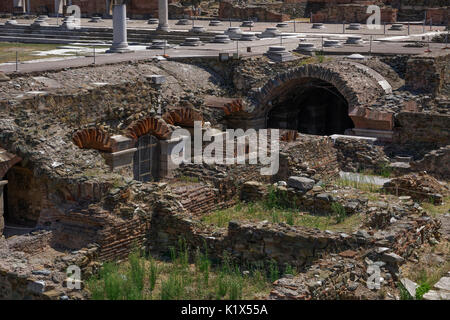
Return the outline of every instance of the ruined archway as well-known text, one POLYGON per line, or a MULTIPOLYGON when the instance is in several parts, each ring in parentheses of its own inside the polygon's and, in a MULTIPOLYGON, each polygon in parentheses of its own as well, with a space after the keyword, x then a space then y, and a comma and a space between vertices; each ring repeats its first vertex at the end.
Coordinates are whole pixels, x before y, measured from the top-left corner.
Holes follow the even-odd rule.
POLYGON ((42 204, 42 186, 39 180, 35 176, 32 169, 19 164, 22 159, 18 156, 0 148, 0 235, 4 234, 7 236, 15 234, 27 233, 37 225, 40 215, 42 204))
POLYGON ((272 101, 272 107, 267 114, 267 128, 292 129, 302 133, 320 135, 343 134, 346 129, 353 128, 354 124, 348 114, 348 103, 345 97, 331 83, 315 78, 300 78, 289 82, 284 85, 282 94, 272 101))
POLYGON ((158 180, 160 176, 161 156, 161 140, 169 140, 172 130, 163 118, 155 117, 149 117, 136 121, 127 128, 127 136, 134 139, 137 150, 134 155, 133 162, 133 171, 134 179, 144 182, 154 180, 158 180))
POLYGON ((377 125, 366 108, 386 93, 390 93, 392 89, 389 84, 380 74, 364 65, 350 61, 335 61, 327 63, 306 65, 291 69, 267 81, 265 85, 260 88, 253 89, 249 97, 246 109, 249 115, 247 119, 242 119, 242 127, 294 129, 304 133, 326 135, 337 133, 344 133, 345 129, 360 125, 370 128, 377 125))

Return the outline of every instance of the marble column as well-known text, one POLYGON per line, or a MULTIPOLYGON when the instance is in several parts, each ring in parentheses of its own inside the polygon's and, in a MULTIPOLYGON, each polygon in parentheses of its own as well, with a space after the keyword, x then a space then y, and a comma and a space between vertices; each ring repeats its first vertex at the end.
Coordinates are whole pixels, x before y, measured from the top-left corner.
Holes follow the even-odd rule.
POLYGON ((159 1, 158 8, 159 20, 159 24, 157 30, 164 31, 169 31, 168 16, 168 0, 157 0, 159 1))
POLYGON ((31 12, 31 3, 30 1, 32 0, 27 0, 26 7, 26 13, 30 14, 31 12))
POLYGON ((54 0, 55 11, 55 15, 59 15, 63 13, 63 0, 54 0))
POLYGON ((127 37, 127 32, 126 9, 126 4, 120 4, 116 5, 113 5, 113 43, 111 47, 106 53, 122 53, 131 52, 128 46, 127 37))

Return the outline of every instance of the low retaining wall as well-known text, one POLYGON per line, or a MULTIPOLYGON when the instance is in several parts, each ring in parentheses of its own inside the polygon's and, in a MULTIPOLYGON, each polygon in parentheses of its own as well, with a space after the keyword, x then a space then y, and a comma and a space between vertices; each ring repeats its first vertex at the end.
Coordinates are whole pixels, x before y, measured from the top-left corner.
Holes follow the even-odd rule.
POLYGON ((167 253, 170 247, 178 248, 180 238, 185 241, 188 249, 193 253, 198 249, 207 250, 208 256, 214 260, 221 260, 226 252, 235 260, 241 264, 254 263, 266 265, 271 261, 275 261, 278 265, 283 266, 288 263, 292 266, 303 267, 311 263, 326 253, 335 253, 358 248, 378 246, 388 246, 401 256, 408 256, 414 247, 430 238, 435 236, 439 226, 434 220, 428 217, 415 218, 411 217, 405 217, 393 223, 385 229, 376 232, 358 231, 351 235, 296 226, 289 226, 285 224, 272 224, 267 222, 249 223, 233 221, 229 223, 228 230, 213 230, 183 214, 173 214, 159 211, 154 213, 148 244, 150 252, 167 253))

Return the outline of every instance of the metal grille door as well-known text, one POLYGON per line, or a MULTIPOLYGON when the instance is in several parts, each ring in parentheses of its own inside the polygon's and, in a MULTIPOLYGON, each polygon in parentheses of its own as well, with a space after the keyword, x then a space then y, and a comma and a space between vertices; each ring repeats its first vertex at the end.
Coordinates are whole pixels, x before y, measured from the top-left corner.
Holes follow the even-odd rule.
POLYGON ((134 179, 136 180, 145 182, 155 180, 157 179, 159 170, 159 142, 157 138, 151 135, 145 135, 138 138, 137 150, 134 156, 134 179))

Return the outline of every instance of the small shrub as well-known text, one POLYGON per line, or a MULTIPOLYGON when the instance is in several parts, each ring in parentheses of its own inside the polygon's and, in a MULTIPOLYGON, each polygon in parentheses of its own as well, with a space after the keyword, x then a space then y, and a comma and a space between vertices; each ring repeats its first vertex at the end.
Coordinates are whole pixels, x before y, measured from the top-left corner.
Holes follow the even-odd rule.
POLYGON ((137 291, 142 292, 143 288, 144 288, 145 270, 145 260, 141 259, 140 255, 137 251, 133 251, 129 256, 129 258, 130 270, 128 274, 128 278, 131 279, 132 283, 133 286, 136 287, 137 291))
POLYGON ((198 271, 202 273, 203 277, 203 281, 205 285, 208 285, 210 268, 211 264, 211 263, 207 256, 207 253, 202 253, 198 250, 197 249, 196 266, 198 271))
POLYGON ((229 299, 232 300, 237 300, 242 298, 243 284, 243 280, 242 276, 238 275, 236 275, 229 278, 229 299))
POLYGON ((197 177, 182 175, 178 178, 181 181, 194 183, 198 183, 199 182, 199 178, 197 177))
POLYGON ((105 277, 104 282, 104 288, 105 298, 109 300, 116 300, 123 299, 124 297, 123 293, 123 289, 125 286, 126 278, 124 275, 117 273, 110 273, 105 277))
POLYGON ((322 51, 317 51, 315 55, 318 62, 319 63, 323 63, 325 61, 325 57, 322 51))
POLYGON ((286 192, 278 191, 274 186, 270 186, 268 190, 268 194, 267 195, 263 201, 263 207, 268 210, 277 209, 283 209, 292 208, 293 204, 288 197, 286 192))
POLYGON ((217 278, 216 280, 217 282, 216 291, 216 295, 217 299, 222 299, 227 294, 228 288, 228 283, 226 278, 224 274, 221 272, 217 278))
POLYGON ((273 282, 279 279, 279 273, 278 266, 276 262, 277 261, 271 260, 269 266, 269 277, 272 282, 273 282))
POLYGON ((286 222, 287 224, 292 226, 293 224, 294 226, 294 213, 292 211, 288 211, 285 216, 286 218, 286 222))
POLYGON ((392 174, 392 168, 387 165, 389 164, 383 163, 379 165, 378 166, 378 171, 377 169, 378 174, 386 178, 389 178, 392 174))
POLYGON ((422 300, 423 299, 423 295, 428 292, 431 288, 431 286, 427 283, 423 283, 425 284, 421 284, 416 290, 416 297, 414 297, 418 300, 422 300))
POLYGON ((287 262, 285 268, 284 272, 285 276, 287 274, 293 275, 296 275, 297 273, 297 271, 289 264, 287 262))
POLYGON ((336 220, 338 224, 339 223, 343 222, 346 218, 347 216, 345 208, 339 202, 336 202, 332 203, 331 207, 336 216, 336 220))
POLYGON ((150 261, 149 280, 149 288, 151 292, 154 290, 156 283, 158 273, 158 269, 156 263, 152 258, 150 261))
POLYGON ((182 298, 184 293, 184 285, 182 276, 176 273, 171 273, 166 281, 161 282, 161 300, 177 300, 182 298))

